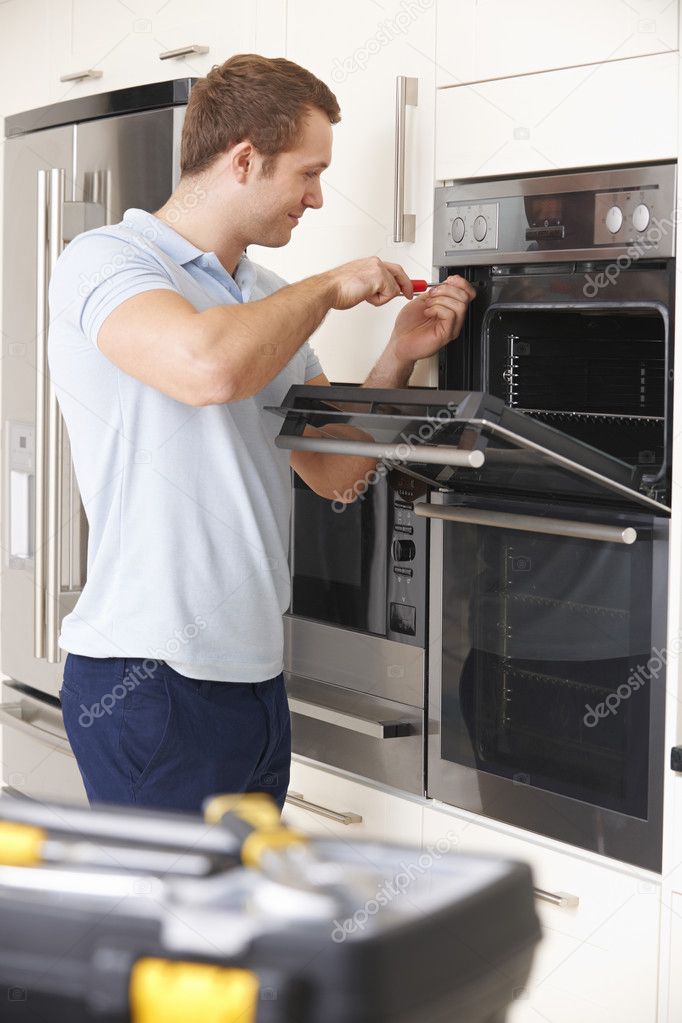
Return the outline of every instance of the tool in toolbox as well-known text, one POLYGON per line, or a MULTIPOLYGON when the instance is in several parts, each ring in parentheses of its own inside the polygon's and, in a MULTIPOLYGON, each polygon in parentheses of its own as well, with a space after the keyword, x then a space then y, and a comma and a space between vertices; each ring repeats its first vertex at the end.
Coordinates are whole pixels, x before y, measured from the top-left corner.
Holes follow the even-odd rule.
POLYGON ((92 809, 0 797, 0 973, 2 1020, 12 1002, 25 1003, 11 1018, 34 1023, 385 1023, 502 1023, 509 1003, 526 982, 539 934, 530 871, 524 864, 447 852, 445 845, 423 850, 377 842, 310 839, 280 823, 278 807, 264 794, 211 797, 200 816, 101 805, 92 809))

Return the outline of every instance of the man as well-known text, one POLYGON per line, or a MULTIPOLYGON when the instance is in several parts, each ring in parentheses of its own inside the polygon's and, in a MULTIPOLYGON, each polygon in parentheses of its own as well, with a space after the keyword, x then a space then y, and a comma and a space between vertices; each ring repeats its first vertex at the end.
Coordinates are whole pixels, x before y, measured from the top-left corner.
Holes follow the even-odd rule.
MULTIPOLYGON (((269 791, 282 807, 289 779, 290 725, 282 671, 282 615, 289 603, 287 544, 291 467, 321 496, 345 492, 374 465, 367 459, 280 451, 273 444, 280 422, 262 406, 279 404, 292 383, 328 384, 308 339, 331 309, 346 310, 366 300, 377 307, 399 296, 412 299, 412 287, 401 267, 372 258, 358 260, 290 286, 244 256, 247 245, 284 246, 305 210, 322 207, 320 173, 331 161, 332 125, 339 120, 339 107, 331 91, 310 73, 289 61, 242 54, 213 69, 192 91, 183 128, 180 186, 156 214, 128 209, 121 223, 81 234, 67 247, 56 265, 50 288, 49 366, 71 442, 72 458, 90 527, 87 581, 76 607, 63 621, 59 644, 67 652, 61 696, 65 724, 90 800, 198 811, 205 796, 221 791, 269 791)), ((416 359, 429 356, 459 332, 473 288, 456 277, 402 308, 386 348, 366 381, 367 386, 405 387, 416 359)))

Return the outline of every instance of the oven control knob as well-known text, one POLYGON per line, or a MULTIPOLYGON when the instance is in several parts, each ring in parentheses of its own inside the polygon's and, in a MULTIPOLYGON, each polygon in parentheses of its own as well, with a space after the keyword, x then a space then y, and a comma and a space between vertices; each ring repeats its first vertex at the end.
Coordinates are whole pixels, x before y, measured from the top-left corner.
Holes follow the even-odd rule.
POLYGON ((410 561, 414 559, 416 552, 416 548, 414 542, 410 540, 394 539, 392 549, 393 559, 399 562, 406 561, 410 561))
POLYGON ((635 207, 632 216, 632 222, 634 227, 637 232, 642 232, 646 230, 650 222, 650 212, 648 208, 645 204, 640 204, 635 207))
POLYGON ((614 235, 620 230, 623 222, 623 214, 621 208, 615 204, 614 206, 610 207, 606 214, 605 221, 607 229, 614 235))
POLYGON ((480 215, 475 218, 473 225, 473 233, 476 241, 481 242, 485 239, 487 233, 488 227, 487 221, 485 217, 480 215))
POLYGON ((454 243, 459 243, 463 240, 465 232, 465 221, 460 217, 458 217, 453 220, 451 228, 451 235, 454 243))

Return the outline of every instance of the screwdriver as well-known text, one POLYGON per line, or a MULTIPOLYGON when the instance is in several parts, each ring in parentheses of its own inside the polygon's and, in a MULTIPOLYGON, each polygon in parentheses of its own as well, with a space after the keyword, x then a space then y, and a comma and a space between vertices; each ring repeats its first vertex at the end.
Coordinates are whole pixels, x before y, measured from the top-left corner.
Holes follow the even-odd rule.
POLYGON ((412 285, 414 294, 421 293, 425 292, 428 288, 435 287, 442 282, 435 282, 429 283, 425 280, 419 279, 409 281, 412 285))

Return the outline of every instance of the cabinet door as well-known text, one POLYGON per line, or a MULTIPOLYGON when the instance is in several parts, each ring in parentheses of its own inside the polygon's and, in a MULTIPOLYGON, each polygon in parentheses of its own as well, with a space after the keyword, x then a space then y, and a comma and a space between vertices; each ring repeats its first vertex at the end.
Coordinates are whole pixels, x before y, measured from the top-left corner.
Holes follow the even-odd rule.
POLYGON ((660 881, 644 873, 597 863, 543 846, 529 835, 526 841, 519 832, 508 832, 480 824, 471 816, 429 807, 424 809, 423 842, 427 848, 444 839, 461 851, 487 853, 528 862, 532 867, 535 887, 551 895, 573 895, 579 900, 575 906, 561 906, 538 900, 537 905, 544 933, 528 984, 512 1006, 508 1023, 577 1023, 655 1023, 657 1010, 658 938, 660 915, 660 881))
MULTIPOLYGON (((324 208, 307 212, 286 248, 279 250, 250 248, 250 256, 292 282, 354 259, 375 255, 404 265, 411 277, 432 279, 433 129, 435 86, 435 7, 421 1, 410 5, 393 0, 377 5, 361 0, 351 0, 331 20, 329 8, 312 0, 289 0, 287 7, 287 57, 308 68, 330 86, 340 102, 342 121, 334 129, 333 165, 322 176, 324 208), (405 211, 416 215, 416 242, 393 243, 396 95, 396 77, 401 75, 418 78, 418 106, 407 106, 405 211)), ((340 382, 362 381, 386 343, 404 299, 398 299, 379 310, 366 304, 349 311, 331 312, 313 339, 328 378, 340 382)))
POLYGON ((54 43, 54 56, 52 64, 52 98, 56 100, 96 92, 107 91, 148 82, 205 75, 212 65, 222 62, 234 53, 254 50, 261 41, 265 49, 276 49, 283 40, 284 13, 283 5, 273 6, 275 0, 267 0, 266 6, 240 3, 235 0, 197 0, 191 5, 175 0, 160 5, 157 0, 139 0, 133 8, 116 0, 101 0, 96 4, 83 0, 52 0, 59 17, 54 43), (101 72, 100 76, 61 84, 60 75, 89 70, 101 72), (161 60, 161 54, 176 50, 186 50, 193 45, 209 47, 207 53, 184 52, 173 58, 161 60))
POLYGON ((0 64, 0 117, 47 104, 50 99, 49 59, 52 31, 54 26, 54 12, 48 0, 10 0, 0 6, 0 39, 2 43, 2 60, 0 64))
POLYGON ((625 58, 677 49, 678 3, 664 0, 577 0, 568 5, 562 0, 494 0, 438 0, 438 85, 452 85, 625 58))
POLYGON ((677 148, 676 108, 678 67, 677 54, 670 53, 445 89, 437 91, 436 177, 440 179, 461 179, 530 172, 676 158, 677 148))
POLYGON ((346 840, 358 837, 397 842, 416 846, 420 844, 422 806, 420 802, 396 795, 369 784, 365 784, 334 772, 293 759, 288 799, 282 817, 287 824, 309 834, 315 834, 327 838, 335 837, 346 840))

